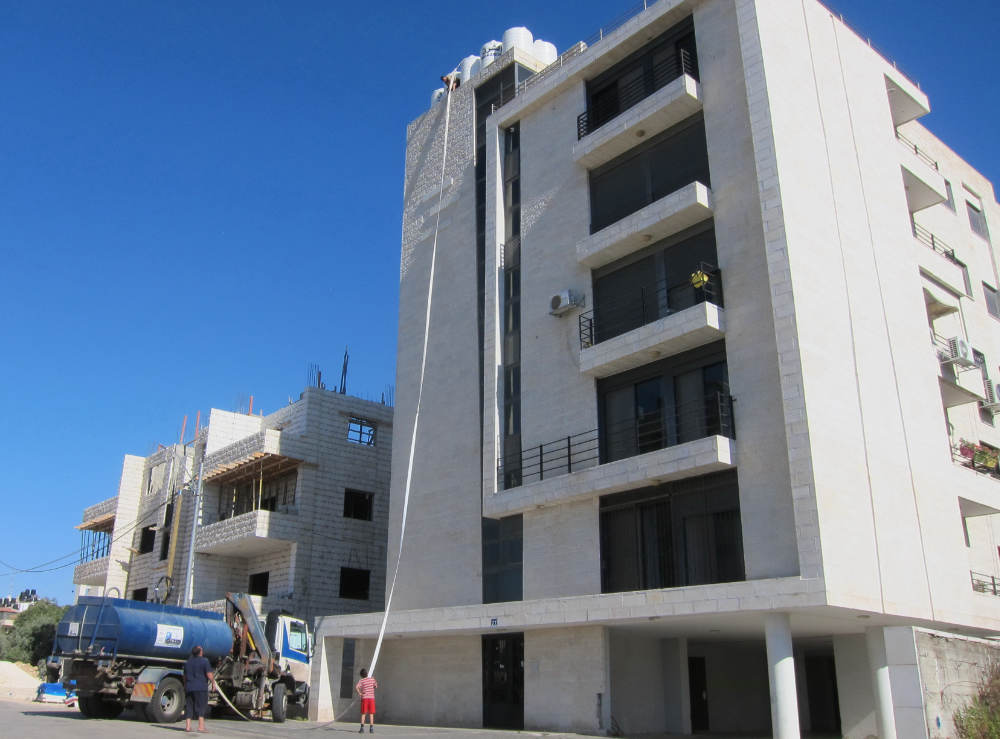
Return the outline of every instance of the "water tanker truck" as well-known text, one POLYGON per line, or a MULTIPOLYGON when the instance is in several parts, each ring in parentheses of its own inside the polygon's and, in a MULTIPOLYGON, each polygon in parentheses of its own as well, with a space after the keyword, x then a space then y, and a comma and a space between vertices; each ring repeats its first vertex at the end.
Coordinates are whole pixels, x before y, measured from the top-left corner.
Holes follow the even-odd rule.
POLYGON ((53 655, 60 663, 64 686, 75 680, 81 714, 89 718, 115 718, 128 706, 139 708, 151 722, 172 723, 184 716, 183 664, 197 644, 213 666, 217 690, 209 693, 209 704, 229 703, 243 713, 259 716, 268 710, 274 722, 284 722, 289 703, 304 704, 308 696, 309 663, 312 645, 306 622, 280 611, 272 611, 262 624, 248 595, 229 593, 225 600, 225 614, 155 603, 104 597, 81 597, 57 626, 53 655))

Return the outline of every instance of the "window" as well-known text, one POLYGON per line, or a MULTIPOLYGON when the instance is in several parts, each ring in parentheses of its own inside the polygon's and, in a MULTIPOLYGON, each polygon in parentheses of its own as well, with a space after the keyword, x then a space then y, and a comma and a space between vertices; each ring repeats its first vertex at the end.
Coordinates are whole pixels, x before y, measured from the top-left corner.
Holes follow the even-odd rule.
POLYGON ((349 419, 348 434, 348 441, 359 444, 370 446, 374 446, 376 437, 376 428, 375 423, 366 419, 358 417, 352 417, 349 419))
POLYGON ((141 529, 139 546, 138 551, 139 554, 145 554, 153 551, 155 539, 155 528, 152 526, 148 526, 141 529))
POLYGON ((946 204, 948 208, 955 212, 956 206, 953 193, 951 182, 945 179, 945 183, 947 198, 946 204))
POLYGON ((346 599, 369 600, 369 592, 370 570, 342 567, 340 570, 340 579, 339 596, 346 599))
POLYGON ((967 201, 966 203, 970 225, 973 232, 989 242, 990 238, 985 217, 981 209, 967 201))
MULTIPOLYGON (((989 382, 988 373, 987 361, 983 352, 973 348, 972 352, 974 360, 981 373, 984 385, 984 397, 987 397, 987 403, 990 399, 990 393, 987 386, 989 382)), ((992 411, 984 407, 980 403, 979 408, 980 421, 990 426, 994 426, 994 417, 992 411)))
POLYGON ((987 311, 993 317, 1000 319, 1000 295, 997 290, 985 283, 982 283, 987 311))
POLYGON ((249 575, 248 594, 260 596, 268 596, 269 572, 263 572, 249 575))
POLYGON ((308 652, 308 638, 305 626, 302 622, 290 621, 288 633, 288 647, 294 650, 305 653, 308 652))
POLYGON ((132 600, 139 601, 143 601, 143 602, 147 600, 148 588, 141 588, 133 590, 132 595, 132 600))
POLYGON ((598 386, 601 463, 606 463, 715 435, 734 437, 728 390, 728 378, 724 342, 716 342, 627 372, 600 380, 598 386))
POLYGON ((657 243, 625 259, 620 260, 594 272, 593 342, 599 343, 706 300, 721 306, 721 284, 714 266, 717 258, 714 230, 709 223, 657 243), (710 281, 701 287, 693 287, 691 274, 705 269, 710 281))
POLYGON ((711 475, 603 497, 600 502, 601 572, 604 593, 745 580, 738 484, 735 471, 711 475))
POLYGON ((281 507, 285 507, 294 504, 297 478, 297 473, 293 472, 282 476, 264 480, 262 484, 259 478, 250 479, 221 486, 219 498, 219 520, 223 520, 257 510, 277 511, 281 507))
POLYGON ((159 558, 161 561, 167 559, 169 552, 170 543, 174 510, 174 503, 172 502, 167 504, 164 520, 161 530, 161 541, 160 554, 159 558))
POLYGON ((373 512, 373 493, 350 489, 345 489, 343 517, 367 521, 371 521, 373 512))
POLYGON ((523 520, 521 514, 499 519, 482 518, 482 558, 483 580, 483 603, 518 601, 523 598, 523 520))
POLYGON ((591 233, 595 233, 609 225, 695 181, 710 186, 709 166, 703 117, 699 113, 590 173, 591 233))
POLYGON ((355 639, 345 638, 343 642, 340 688, 340 697, 343 699, 351 699, 354 695, 354 679, 355 639))

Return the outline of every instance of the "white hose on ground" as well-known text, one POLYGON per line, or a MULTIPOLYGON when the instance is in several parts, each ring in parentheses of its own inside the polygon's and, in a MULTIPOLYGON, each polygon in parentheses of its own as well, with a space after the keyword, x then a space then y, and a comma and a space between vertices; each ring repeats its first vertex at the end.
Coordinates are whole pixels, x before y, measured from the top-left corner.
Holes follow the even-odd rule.
POLYGON ((436 255, 447 160, 450 113, 450 98, 456 78, 452 74, 448 81, 447 88, 441 172, 437 213, 431 254, 420 375, 416 408, 411 436, 404 490, 399 546, 394 572, 376 645, 368 672, 369 676, 374 677, 375 670, 383 641, 389 615, 394 588, 397 580, 403 547, 411 485, 415 446, 420 414, 425 373, 435 272, 436 255))

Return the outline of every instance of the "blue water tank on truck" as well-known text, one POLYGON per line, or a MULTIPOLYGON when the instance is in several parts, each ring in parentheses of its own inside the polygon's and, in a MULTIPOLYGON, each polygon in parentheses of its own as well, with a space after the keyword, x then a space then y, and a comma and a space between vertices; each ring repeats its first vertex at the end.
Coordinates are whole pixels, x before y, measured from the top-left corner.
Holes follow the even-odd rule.
POLYGON ((211 698, 259 714, 268 709, 274 721, 283 722, 288 703, 304 703, 308 696, 308 670, 292 669, 292 664, 308 667, 312 645, 305 622, 286 613, 269 614, 267 630, 261 622, 248 595, 227 593, 224 614, 156 603, 101 597, 81 597, 57 626, 53 654, 62 663, 63 681, 76 680, 80 711, 87 717, 115 718, 126 706, 140 707, 150 721, 173 722, 180 718, 184 708, 183 666, 195 645, 200 646, 214 668, 217 692, 211 698), (289 639, 288 634, 304 634, 305 639, 289 639), (289 650, 300 659, 288 662, 289 650))

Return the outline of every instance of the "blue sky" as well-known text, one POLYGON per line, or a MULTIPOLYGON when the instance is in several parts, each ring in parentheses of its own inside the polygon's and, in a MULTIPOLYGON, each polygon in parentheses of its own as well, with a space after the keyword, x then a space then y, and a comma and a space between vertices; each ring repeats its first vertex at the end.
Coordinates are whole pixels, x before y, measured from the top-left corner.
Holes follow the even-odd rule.
MULTIPOLYGON (((524 25, 562 50, 632 7, 632 0, 382 3, 237 0, 0 2, 0 280, 0 391, 3 402, 0 453, 6 472, 0 527, 0 561, 24 569, 76 550, 81 509, 116 494, 123 454, 145 454, 177 438, 185 414, 190 432, 197 410, 240 408, 254 395, 254 406, 268 412, 299 396, 310 363, 318 363, 332 386, 346 345, 351 351, 348 392, 376 399, 394 381, 398 274, 405 124, 425 110, 439 77, 509 26, 524 25)), ((967 0, 961 14, 931 0, 834 0, 826 3, 923 86, 935 110, 923 122, 993 181, 1000 175, 1000 149, 991 124, 1000 114, 992 34, 1000 24, 1000 7, 992 0, 967 0)), ((72 568, 23 574, 0 564, 0 595, 31 588, 65 603, 72 600, 72 568)))

